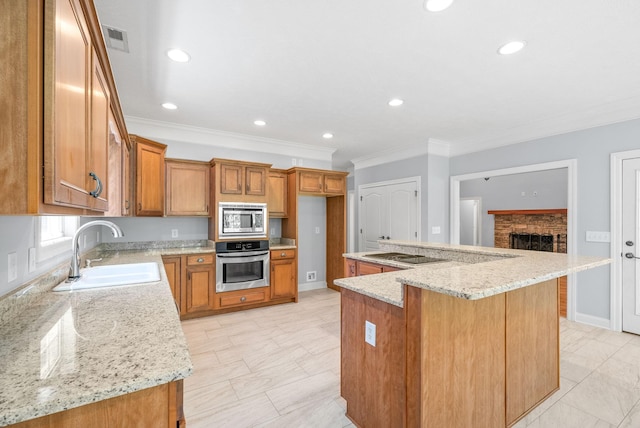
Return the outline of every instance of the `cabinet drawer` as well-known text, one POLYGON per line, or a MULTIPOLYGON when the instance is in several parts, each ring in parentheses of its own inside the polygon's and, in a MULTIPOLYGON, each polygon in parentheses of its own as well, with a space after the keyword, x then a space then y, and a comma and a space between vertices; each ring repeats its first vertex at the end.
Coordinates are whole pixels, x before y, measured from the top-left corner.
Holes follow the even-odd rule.
POLYGON ((230 295, 226 296, 219 297, 220 304, 220 308, 242 305, 253 303, 262 302, 266 300, 266 294, 264 290, 259 291, 248 291, 244 293, 234 293, 230 295))
POLYGON ((194 265, 213 264, 214 260, 214 255, 212 254, 203 254, 199 255, 195 255, 189 256, 187 258, 187 265, 194 265))
POLYGON ((280 250, 271 250, 270 254, 271 260, 284 259, 290 259, 295 257, 295 249, 284 249, 280 250))

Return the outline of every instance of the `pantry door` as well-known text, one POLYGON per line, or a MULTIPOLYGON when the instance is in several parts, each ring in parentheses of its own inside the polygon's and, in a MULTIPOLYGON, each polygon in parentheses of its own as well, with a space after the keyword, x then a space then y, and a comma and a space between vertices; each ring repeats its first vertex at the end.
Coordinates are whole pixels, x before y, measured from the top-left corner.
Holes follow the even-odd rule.
POLYGON ((622 268, 622 300, 623 304, 622 325, 622 331, 640 334, 640 252, 639 248, 640 242, 640 158, 624 159, 622 165, 623 176, 622 187, 622 208, 623 214, 622 229, 622 251, 623 255, 622 268))
POLYGON ((418 183, 415 178, 408 181, 397 181, 364 185, 359 187, 360 199, 359 215, 360 223, 360 251, 371 251, 379 249, 378 240, 394 240, 417 241, 419 237, 418 221, 419 217, 419 198, 418 183))

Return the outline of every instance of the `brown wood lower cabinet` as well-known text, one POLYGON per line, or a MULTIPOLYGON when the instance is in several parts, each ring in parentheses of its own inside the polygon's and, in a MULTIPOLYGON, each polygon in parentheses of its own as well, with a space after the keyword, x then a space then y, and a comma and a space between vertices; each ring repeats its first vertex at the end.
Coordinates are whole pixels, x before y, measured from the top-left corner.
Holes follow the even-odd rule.
POLYGON ((167 427, 173 428, 186 426, 183 410, 183 380, 169 383, 93 403, 12 425, 13 428, 78 428, 85 427, 100 428, 123 427, 167 427))
POLYGON ((349 277, 367 275, 372 274, 376 274, 401 270, 403 269, 391 266, 351 259, 345 259, 345 276, 349 277))
POLYGON ((347 416, 359 427, 507 427, 514 424, 559 388, 559 351, 558 280, 551 280, 479 300, 466 300, 406 285, 404 309, 343 288, 341 295, 341 393, 347 402, 347 416), (376 325, 376 346, 365 343, 365 320, 376 325))
POLYGON ((297 272, 296 249, 284 249, 282 250, 272 250, 270 253, 270 283, 271 299, 286 298, 292 298, 297 302, 298 297, 297 276, 297 272))
POLYGON ((231 307, 235 307, 264 302, 268 301, 268 287, 260 287, 260 288, 232 291, 216 294, 216 307, 222 309, 231 307))
POLYGON ((201 254, 197 255, 186 256, 186 280, 181 291, 181 312, 188 314, 196 313, 215 309, 215 254, 201 254))

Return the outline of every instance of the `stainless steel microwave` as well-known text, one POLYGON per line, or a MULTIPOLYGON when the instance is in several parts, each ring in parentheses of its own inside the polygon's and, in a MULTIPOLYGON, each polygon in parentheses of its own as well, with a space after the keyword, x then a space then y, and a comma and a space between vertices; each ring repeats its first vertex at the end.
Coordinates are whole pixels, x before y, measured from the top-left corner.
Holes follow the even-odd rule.
POLYGON ((224 238, 261 237, 266 238, 267 234, 267 222, 268 220, 266 203, 232 203, 220 202, 218 205, 219 209, 218 228, 218 238, 224 238))

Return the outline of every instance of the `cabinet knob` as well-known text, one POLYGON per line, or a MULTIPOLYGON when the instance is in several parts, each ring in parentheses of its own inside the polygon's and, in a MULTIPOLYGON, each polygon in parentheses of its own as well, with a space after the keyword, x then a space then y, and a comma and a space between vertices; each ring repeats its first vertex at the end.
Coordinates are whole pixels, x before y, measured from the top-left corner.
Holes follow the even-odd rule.
POLYGON ((197 261, 199 263, 203 263, 204 261, 204 259, 202 258, 198 258, 197 261))
POLYGON ((245 302, 246 301, 246 297, 244 296, 243 295, 240 299, 241 302, 245 302))
POLYGON ((281 257, 286 257, 286 253, 285 252, 281 252, 281 257))

